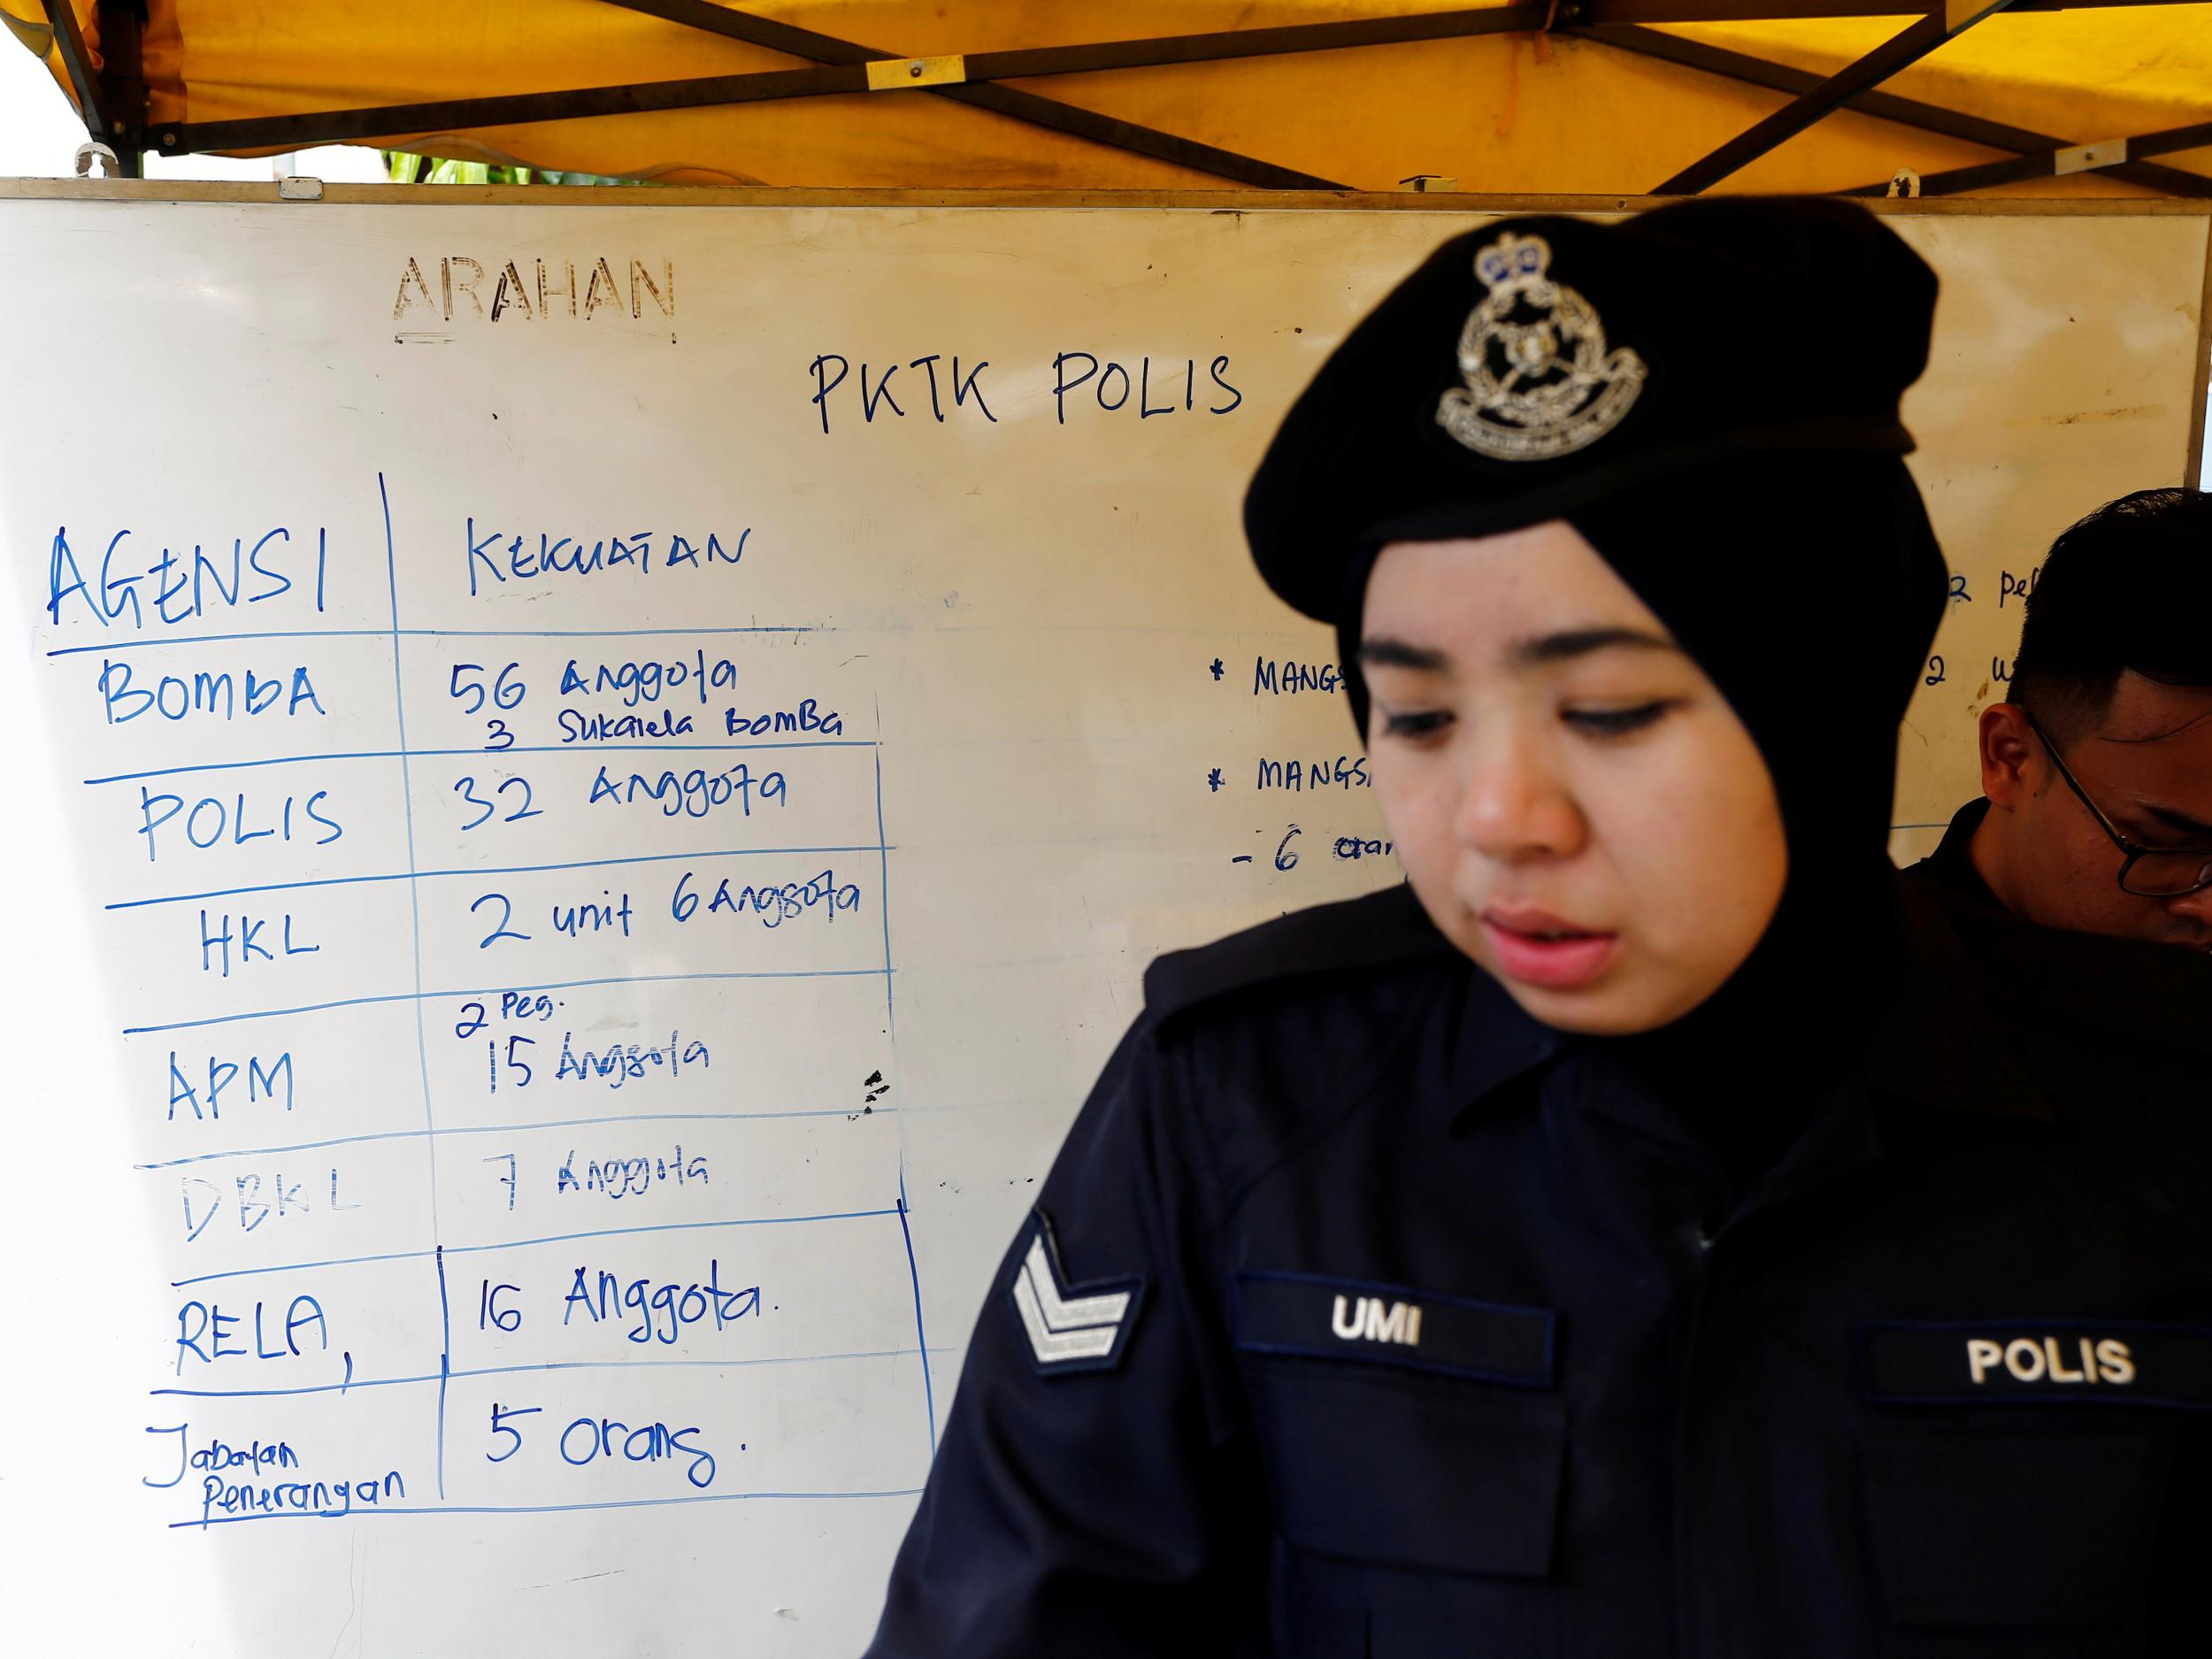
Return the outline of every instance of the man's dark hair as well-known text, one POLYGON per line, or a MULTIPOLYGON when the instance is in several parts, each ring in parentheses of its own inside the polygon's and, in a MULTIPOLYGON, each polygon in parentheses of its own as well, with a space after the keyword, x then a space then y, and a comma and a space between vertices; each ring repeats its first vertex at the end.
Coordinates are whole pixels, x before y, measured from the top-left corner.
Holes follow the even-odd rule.
POLYGON ((2124 671, 2169 685, 2212 688, 2212 627, 2207 626, 2200 598, 2212 575, 2212 493, 2173 488, 2139 490, 2099 507, 2062 533, 2054 543, 2029 595, 2007 700, 2027 709, 2055 738, 2066 742, 2101 723, 2124 671))

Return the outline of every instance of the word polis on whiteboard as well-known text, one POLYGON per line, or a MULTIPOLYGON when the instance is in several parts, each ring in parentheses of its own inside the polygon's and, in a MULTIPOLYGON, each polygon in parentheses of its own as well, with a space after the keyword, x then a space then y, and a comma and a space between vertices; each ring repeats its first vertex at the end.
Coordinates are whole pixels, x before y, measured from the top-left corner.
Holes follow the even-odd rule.
MULTIPOLYGON (((942 426, 954 419, 997 425, 982 377, 992 361, 930 352, 906 361, 883 363, 825 351, 806 365, 823 434, 832 430, 833 408, 846 425, 868 426, 922 417, 942 426)), ((1124 413, 1134 420, 1179 414, 1229 415, 1242 405, 1242 392, 1226 378, 1232 359, 1225 354, 1214 356, 1202 372, 1199 357, 1102 353, 1071 349, 1056 352, 1050 365, 1048 387, 1056 425, 1066 426, 1072 416, 1124 413)), ((1001 369, 990 395, 1023 378, 1018 372, 1001 369)), ((1041 364, 1033 385, 1045 385, 1041 364)))

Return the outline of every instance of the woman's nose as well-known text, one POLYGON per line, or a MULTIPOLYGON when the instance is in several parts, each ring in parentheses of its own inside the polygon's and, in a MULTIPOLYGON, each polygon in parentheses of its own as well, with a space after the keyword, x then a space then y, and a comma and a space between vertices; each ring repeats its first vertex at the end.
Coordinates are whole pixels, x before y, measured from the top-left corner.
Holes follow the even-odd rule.
POLYGON ((1587 835, 1585 819, 1571 793, 1538 755, 1517 744, 1481 757, 1465 780, 1455 818, 1454 831, 1462 844, 1491 859, 1504 863, 1570 856, 1580 849, 1587 835))

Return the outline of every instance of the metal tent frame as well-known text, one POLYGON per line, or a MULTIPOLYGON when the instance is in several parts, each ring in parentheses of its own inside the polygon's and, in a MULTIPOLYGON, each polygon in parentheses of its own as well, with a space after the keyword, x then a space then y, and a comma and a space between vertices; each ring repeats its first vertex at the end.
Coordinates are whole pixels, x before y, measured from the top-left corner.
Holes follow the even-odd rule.
MULTIPOLYGON (((1918 182, 1922 195, 1957 194, 2026 179, 2096 171, 2171 196, 2212 196, 2212 178, 2156 164, 2147 157, 2212 143, 2212 123, 2088 141, 2030 131, 1878 91, 1881 83, 1990 16, 2182 3, 2178 0, 1944 0, 1866 55, 1827 77, 1655 31, 1649 24, 1895 16, 1898 0, 1527 0, 1481 9, 914 58, 703 0, 604 0, 601 2, 805 59, 815 67, 544 91, 212 122, 149 124, 141 54, 144 0, 99 0, 97 12, 105 63, 96 71, 69 0, 42 0, 89 135, 114 150, 125 176, 142 176, 142 155, 288 148, 474 127, 858 93, 916 93, 948 99, 1263 190, 1348 188, 1334 181, 1003 84, 1010 80, 1513 33, 1557 33, 1791 95, 1787 104, 1652 188, 1651 195, 1692 195, 1710 188, 1839 109, 2012 153, 2012 159, 1928 174, 1918 182)), ((1882 195, 1883 184, 1858 187, 1844 194, 1882 195)))

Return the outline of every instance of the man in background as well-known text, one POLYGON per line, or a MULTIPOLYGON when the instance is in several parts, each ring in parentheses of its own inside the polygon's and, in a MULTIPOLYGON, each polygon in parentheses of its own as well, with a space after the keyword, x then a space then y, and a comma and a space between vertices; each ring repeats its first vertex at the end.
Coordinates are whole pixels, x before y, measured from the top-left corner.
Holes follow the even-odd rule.
POLYGON ((2029 596, 2008 699, 1985 709, 1978 726, 1983 796, 1958 810, 1937 850, 1909 873, 1974 904, 2040 926, 2212 950, 2212 635, 2195 601, 2212 570, 2212 495, 2183 488, 2138 491, 2096 509, 2055 541, 2029 596))

